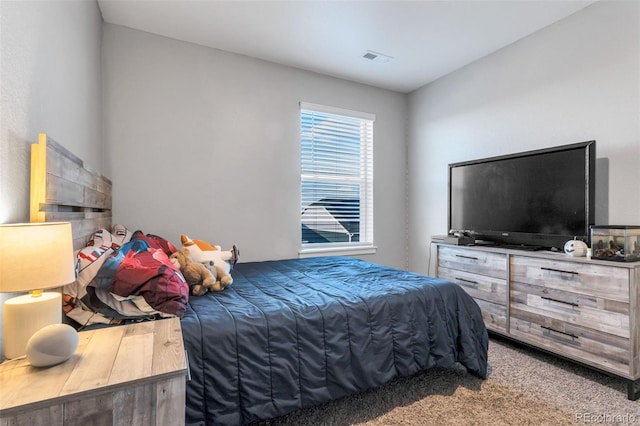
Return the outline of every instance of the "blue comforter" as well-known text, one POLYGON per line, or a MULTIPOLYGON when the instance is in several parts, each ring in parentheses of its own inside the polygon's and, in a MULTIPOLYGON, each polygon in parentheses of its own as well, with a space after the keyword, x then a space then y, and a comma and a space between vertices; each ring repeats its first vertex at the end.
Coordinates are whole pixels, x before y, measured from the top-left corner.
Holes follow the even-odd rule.
POLYGON ((235 283, 222 292, 192 298, 181 322, 192 378, 187 387, 187 425, 234 425, 283 415, 289 412, 378 386, 398 376, 406 376, 431 367, 448 367, 459 361, 473 375, 486 379, 488 336, 477 304, 456 284, 346 257, 326 257, 236 264, 232 273, 235 283))

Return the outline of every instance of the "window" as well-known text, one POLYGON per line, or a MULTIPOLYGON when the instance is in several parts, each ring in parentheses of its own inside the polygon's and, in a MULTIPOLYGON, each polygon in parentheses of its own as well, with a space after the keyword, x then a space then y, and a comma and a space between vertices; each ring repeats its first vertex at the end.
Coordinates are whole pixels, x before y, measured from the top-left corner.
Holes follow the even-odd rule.
POLYGON ((327 251, 351 249, 373 248, 373 157, 372 152, 374 115, 305 103, 301 103, 300 121, 301 127, 301 237, 302 251, 327 251))

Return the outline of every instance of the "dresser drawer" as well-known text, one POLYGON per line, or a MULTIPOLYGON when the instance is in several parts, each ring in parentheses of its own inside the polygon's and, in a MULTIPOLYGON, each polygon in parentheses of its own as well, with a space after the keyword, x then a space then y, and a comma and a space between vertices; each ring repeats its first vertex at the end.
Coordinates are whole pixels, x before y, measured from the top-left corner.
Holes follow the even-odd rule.
POLYGON ((470 295, 474 298, 504 305, 507 303, 507 280, 483 275, 470 273, 460 270, 450 269, 442 266, 438 270, 438 277, 445 279, 458 284, 470 295))
POLYGON ((446 247, 440 246, 438 252, 438 268, 445 268, 453 270, 460 270, 475 274, 498 278, 506 280, 507 256, 503 254, 480 251, 454 247, 446 247))
POLYGON ((553 352, 626 377, 632 376, 632 369, 629 363, 630 359, 630 340, 579 326, 561 322, 534 313, 524 312, 512 307, 511 312, 509 334, 516 339, 553 352))
POLYGON ((479 299, 474 299, 480 308, 485 325, 488 330, 495 331, 503 333, 507 333, 507 308, 505 304, 498 304, 479 299))
POLYGON ((526 314, 536 315, 547 318, 552 321, 574 325, 628 339, 630 335, 629 304, 590 295, 564 291, 539 285, 524 284, 519 282, 512 282, 510 300, 512 317, 522 317, 526 314))
POLYGON ((592 264, 584 262, 571 262, 559 260, 553 260, 522 256, 512 256, 510 266, 511 282, 535 285, 546 288, 592 296, 608 301, 629 302, 629 269, 592 264))

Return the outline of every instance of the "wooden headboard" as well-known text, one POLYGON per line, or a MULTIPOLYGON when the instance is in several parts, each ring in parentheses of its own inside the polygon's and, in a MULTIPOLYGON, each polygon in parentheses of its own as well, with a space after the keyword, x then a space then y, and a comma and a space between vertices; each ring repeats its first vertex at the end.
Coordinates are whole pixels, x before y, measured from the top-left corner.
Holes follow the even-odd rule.
POLYGON ((112 224, 112 184, 110 180, 92 170, 80 159, 42 132, 37 143, 32 144, 31 153, 30 222, 43 222, 62 221, 71 223, 75 250, 85 246, 88 238, 95 230, 102 228, 110 229, 112 224))

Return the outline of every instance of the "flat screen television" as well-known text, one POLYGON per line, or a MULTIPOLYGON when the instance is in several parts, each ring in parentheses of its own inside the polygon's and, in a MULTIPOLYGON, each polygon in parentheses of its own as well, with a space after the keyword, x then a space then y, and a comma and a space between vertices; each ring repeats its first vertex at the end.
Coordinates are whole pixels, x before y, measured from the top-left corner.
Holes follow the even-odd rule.
POLYGON ((595 180, 596 144, 594 140, 579 143, 501 156, 449 164, 448 226, 451 233, 459 233, 470 236, 476 240, 502 245, 534 249, 562 249, 566 241, 576 238, 589 243, 590 226, 595 223, 595 180))

